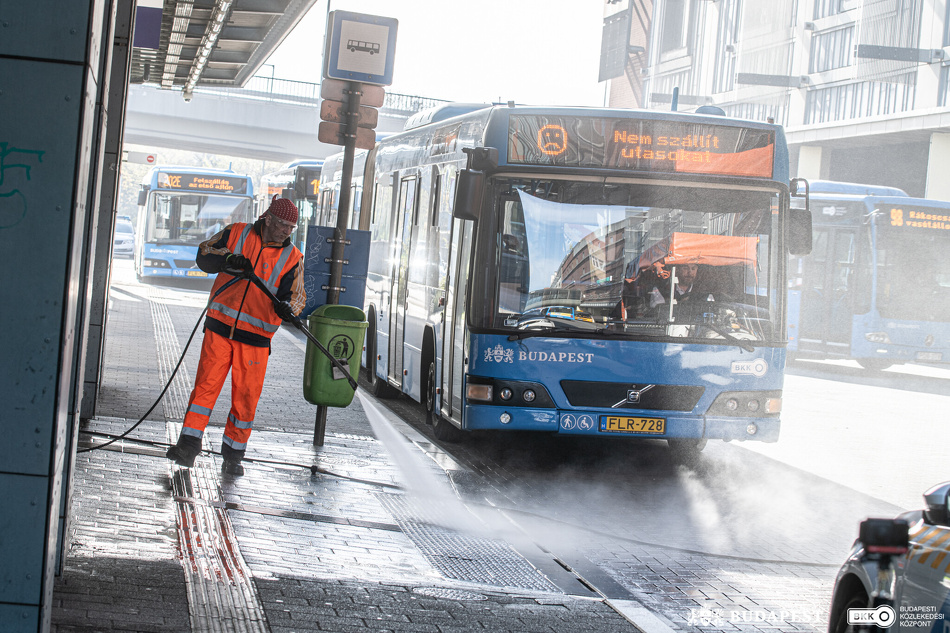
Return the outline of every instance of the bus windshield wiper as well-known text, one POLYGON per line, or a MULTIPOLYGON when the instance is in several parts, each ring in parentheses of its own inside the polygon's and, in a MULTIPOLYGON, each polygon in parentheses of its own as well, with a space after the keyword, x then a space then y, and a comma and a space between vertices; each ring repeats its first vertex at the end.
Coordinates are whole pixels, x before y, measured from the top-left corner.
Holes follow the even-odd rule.
POLYGON ((600 332, 604 328, 598 328, 596 324, 551 316, 547 316, 542 319, 523 323, 518 326, 520 332, 509 335, 508 340, 517 340, 540 336, 545 336, 556 333, 600 332))
POLYGON ((718 326, 711 323, 705 323, 701 325, 708 328, 721 336, 725 339, 732 341, 735 345, 748 352, 754 352, 755 348, 748 342, 738 338, 732 333, 718 326))

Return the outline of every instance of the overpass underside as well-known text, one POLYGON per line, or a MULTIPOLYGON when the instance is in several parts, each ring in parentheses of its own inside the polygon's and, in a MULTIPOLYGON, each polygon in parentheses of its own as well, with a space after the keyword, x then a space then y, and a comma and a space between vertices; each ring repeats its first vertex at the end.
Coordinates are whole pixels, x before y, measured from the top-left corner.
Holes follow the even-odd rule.
MULTIPOLYGON (((124 137, 124 143, 160 148, 170 148, 280 162, 286 162, 297 159, 321 159, 343 150, 340 146, 324 144, 318 141, 319 101, 316 97, 283 97, 274 94, 209 89, 196 91, 191 101, 185 101, 179 91, 164 90, 144 85, 129 86, 124 137)), ((380 109, 377 135, 401 132, 405 121, 413 112, 389 110, 380 109)))

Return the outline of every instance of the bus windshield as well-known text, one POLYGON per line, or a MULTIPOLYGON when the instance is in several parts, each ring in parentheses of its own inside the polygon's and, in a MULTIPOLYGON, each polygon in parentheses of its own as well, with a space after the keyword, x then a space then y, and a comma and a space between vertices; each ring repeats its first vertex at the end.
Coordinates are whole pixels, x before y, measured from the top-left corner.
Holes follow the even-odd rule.
POLYGON ((252 201, 251 197, 238 197, 224 195, 152 191, 149 196, 150 211, 145 229, 145 240, 150 243, 196 245, 206 240, 229 224, 245 220, 250 217, 252 201))
MULTIPOLYGON (((879 227, 877 242, 877 308, 882 318, 916 321, 950 322, 950 259, 945 256, 950 249, 950 233, 945 230, 927 229, 908 230, 907 226, 895 227, 891 224, 879 227)), ((923 209, 921 213, 932 212, 947 215, 946 209, 933 210, 923 209)))
POLYGON ((497 284, 493 327, 509 330, 663 337, 684 337, 738 341, 771 341, 783 338, 781 269, 775 239, 779 193, 750 190, 576 181, 511 179, 496 183, 500 216, 496 256, 497 284))

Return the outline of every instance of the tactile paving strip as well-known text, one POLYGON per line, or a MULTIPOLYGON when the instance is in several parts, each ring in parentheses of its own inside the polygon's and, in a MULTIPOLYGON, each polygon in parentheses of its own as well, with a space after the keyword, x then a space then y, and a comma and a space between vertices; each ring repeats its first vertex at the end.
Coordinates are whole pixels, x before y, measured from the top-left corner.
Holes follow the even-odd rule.
POLYGON ((549 592, 561 592, 552 582, 504 541, 465 534, 451 528, 442 526, 433 521, 431 513, 424 512, 405 495, 397 494, 377 493, 377 497, 429 562, 444 576, 449 579, 495 586, 549 592))

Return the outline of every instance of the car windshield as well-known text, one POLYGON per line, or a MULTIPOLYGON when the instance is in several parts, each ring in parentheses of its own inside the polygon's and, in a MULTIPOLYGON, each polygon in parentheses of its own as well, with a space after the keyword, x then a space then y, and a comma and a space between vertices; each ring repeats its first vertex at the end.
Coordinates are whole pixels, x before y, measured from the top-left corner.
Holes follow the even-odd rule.
POLYGON ((124 220, 118 220, 116 224, 115 231, 116 234, 125 234, 129 235, 134 234, 134 230, 132 225, 130 221, 124 220))
POLYGON ((146 240, 155 243, 199 244, 232 223, 245 220, 249 215, 252 200, 247 197, 216 195, 169 193, 158 191, 150 193, 148 222, 146 228, 146 240))
POLYGON ((513 179, 500 182, 498 198, 501 216, 497 238, 497 312, 492 326, 517 331, 586 332, 590 334, 697 338, 736 341, 770 341, 781 334, 781 287, 776 278, 779 267, 773 233, 779 197, 775 192, 555 180, 529 181, 513 179))

